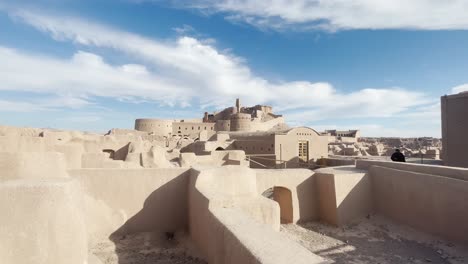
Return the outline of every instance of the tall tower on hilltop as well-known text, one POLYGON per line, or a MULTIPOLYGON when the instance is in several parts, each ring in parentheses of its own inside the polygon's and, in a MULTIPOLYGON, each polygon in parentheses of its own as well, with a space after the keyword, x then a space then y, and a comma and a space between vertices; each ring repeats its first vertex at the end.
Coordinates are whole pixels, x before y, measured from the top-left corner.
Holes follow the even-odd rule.
POLYGON ((236 102, 237 113, 240 113, 241 106, 240 103, 240 99, 238 98, 237 97, 236 102))

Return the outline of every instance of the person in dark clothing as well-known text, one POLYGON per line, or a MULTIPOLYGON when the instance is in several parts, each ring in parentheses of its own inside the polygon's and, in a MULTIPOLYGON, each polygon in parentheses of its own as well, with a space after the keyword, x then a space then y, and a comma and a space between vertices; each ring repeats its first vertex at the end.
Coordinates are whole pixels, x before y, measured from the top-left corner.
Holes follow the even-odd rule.
POLYGON ((406 162, 406 160, 404 154, 398 149, 397 148, 393 154, 392 153, 391 159, 392 161, 397 162, 406 162))

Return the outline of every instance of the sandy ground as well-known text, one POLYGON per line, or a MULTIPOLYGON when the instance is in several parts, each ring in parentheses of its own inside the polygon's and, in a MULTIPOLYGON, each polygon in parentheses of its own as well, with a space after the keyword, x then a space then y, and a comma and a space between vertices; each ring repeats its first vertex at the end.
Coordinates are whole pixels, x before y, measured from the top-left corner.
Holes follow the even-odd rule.
POLYGON ((90 252, 96 260, 95 263, 104 264, 207 264, 200 256, 190 240, 184 233, 176 233, 174 237, 168 236, 163 233, 159 234, 149 233, 139 233, 113 238, 115 242, 108 240, 103 241, 93 246, 90 252))
POLYGON ((281 231, 288 235, 292 240, 296 241, 314 253, 339 264, 378 264, 423 263, 445 263, 457 264, 468 263, 468 247, 455 244, 449 241, 445 241, 417 231, 408 227, 398 225, 380 216, 372 216, 363 219, 359 224, 338 228, 315 222, 298 225, 290 224, 282 226, 281 231))

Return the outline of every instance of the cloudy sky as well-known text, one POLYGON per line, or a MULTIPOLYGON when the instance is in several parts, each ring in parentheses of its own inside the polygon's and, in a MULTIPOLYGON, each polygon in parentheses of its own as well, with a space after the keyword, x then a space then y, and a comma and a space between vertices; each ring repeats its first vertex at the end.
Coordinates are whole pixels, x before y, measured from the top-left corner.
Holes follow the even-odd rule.
POLYGON ((440 136, 440 96, 468 90, 468 0, 357 0, 353 1, 337 0, 190 0, 106 0, 0 0, 0 123, 6 125, 105 131, 113 127, 132 128, 134 119, 140 117, 167 118, 200 118, 205 111, 212 111, 233 105, 235 98, 239 97, 244 105, 271 104, 277 112, 283 114, 290 125, 305 125, 317 129, 361 129, 364 136, 440 136))

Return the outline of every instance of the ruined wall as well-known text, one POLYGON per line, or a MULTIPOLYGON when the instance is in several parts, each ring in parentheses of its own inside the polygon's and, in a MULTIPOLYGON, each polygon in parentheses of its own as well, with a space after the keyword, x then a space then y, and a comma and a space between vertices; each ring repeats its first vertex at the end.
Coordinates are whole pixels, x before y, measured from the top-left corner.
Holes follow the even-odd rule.
POLYGON ((264 122, 259 122, 262 120, 260 120, 257 122, 251 122, 250 126, 250 130, 253 131, 266 131, 276 128, 274 127, 278 127, 285 128, 286 127, 284 118, 282 117, 278 117, 264 122))

